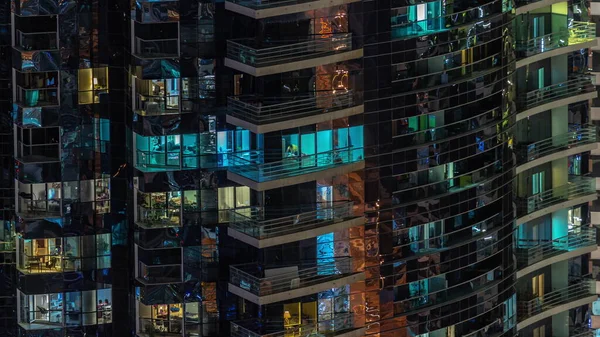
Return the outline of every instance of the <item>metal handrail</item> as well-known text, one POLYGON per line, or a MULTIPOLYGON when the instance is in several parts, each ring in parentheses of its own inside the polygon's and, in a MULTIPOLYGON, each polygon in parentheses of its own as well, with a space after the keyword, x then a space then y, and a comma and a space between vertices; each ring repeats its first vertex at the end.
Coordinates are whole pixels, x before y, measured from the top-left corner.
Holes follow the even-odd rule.
POLYGON ((592 125, 586 125, 580 129, 555 136, 529 144, 523 145, 519 152, 518 163, 521 164, 529 162, 542 157, 548 155, 567 149, 597 142, 597 138, 598 130, 596 126, 592 125))
POLYGON ((289 328, 284 328, 284 321, 271 322, 255 319, 251 319, 239 321, 234 321, 230 322, 231 326, 231 337, 286 337, 290 336, 299 337, 303 337, 321 334, 329 335, 330 333, 337 332, 354 328, 354 313, 350 312, 348 313, 335 313, 323 316, 333 315, 333 318, 325 320, 303 319, 303 323, 289 328))
POLYGON ((555 187, 538 194, 524 198, 517 198, 518 214, 522 216, 570 199, 581 197, 587 195, 596 193, 596 179, 594 178, 575 176, 571 176, 567 184, 555 187))
POLYGON ((524 301, 518 301, 517 305, 519 321, 529 318, 555 306, 577 300, 595 294, 595 281, 588 278, 582 278, 575 283, 563 288, 544 294, 543 296, 524 301))
POLYGON ((327 223, 333 223, 343 221, 349 218, 353 217, 353 201, 349 201, 330 204, 314 205, 312 210, 307 212, 297 208, 285 210, 281 209, 281 215, 287 214, 276 218, 268 218, 274 210, 256 207, 244 209, 239 209, 229 210, 230 214, 230 222, 229 227, 248 235, 260 239, 276 237, 299 232, 323 226, 327 223))
POLYGON ((227 40, 227 58, 257 67, 261 67, 276 64, 293 62, 302 59, 319 57, 327 54, 350 50, 352 49, 352 33, 344 33, 340 34, 314 35, 303 41, 262 41, 266 45, 272 45, 272 47, 256 47, 250 46, 257 41, 253 39, 243 39, 227 40))
POLYGON ((252 151, 228 154, 228 157, 230 162, 229 171, 243 176, 258 182, 268 181, 320 171, 334 166, 343 165, 356 162, 363 160, 363 148, 357 148, 349 147, 311 155, 291 156, 278 161, 264 163, 264 156, 262 151, 252 151))
POLYGON ((548 103, 553 101, 582 93, 589 92, 596 90, 589 75, 579 75, 565 82, 563 82, 547 86, 542 88, 527 92, 524 96, 519 99, 519 105, 521 110, 526 110, 539 105, 548 103))
POLYGON ((359 104, 360 100, 355 99, 354 91, 345 89, 336 91, 319 92, 290 97, 271 97, 249 96, 238 96, 228 97, 228 114, 235 117, 257 124, 262 124, 271 123, 279 121, 316 115, 346 108, 359 104))
POLYGON ((356 272, 353 267, 353 261, 351 257, 339 257, 325 260, 317 265, 317 262, 310 264, 309 267, 303 268, 302 264, 298 265, 293 265, 273 266, 273 268, 292 267, 297 267, 297 270, 276 275, 270 277, 256 276, 251 274, 263 273, 261 271, 267 269, 256 263, 241 265, 234 265, 230 266, 230 273, 229 282, 258 296, 264 296, 327 282, 356 272))
POLYGON ((570 27, 564 27, 564 30, 547 34, 542 36, 526 40, 516 41, 516 50, 525 52, 527 56, 552 50, 558 48, 582 42, 592 41, 596 39, 595 30, 596 32, 595 23, 585 22, 578 22, 574 21, 570 27), (583 39, 583 41, 578 40, 583 39))
POLYGON ((517 249, 516 253, 518 265, 524 267, 553 256, 569 251, 584 247, 596 245, 596 232, 594 228, 581 226, 583 227, 578 227, 581 231, 576 233, 575 229, 570 229, 567 235, 555 239, 543 240, 529 240, 517 239, 517 249))

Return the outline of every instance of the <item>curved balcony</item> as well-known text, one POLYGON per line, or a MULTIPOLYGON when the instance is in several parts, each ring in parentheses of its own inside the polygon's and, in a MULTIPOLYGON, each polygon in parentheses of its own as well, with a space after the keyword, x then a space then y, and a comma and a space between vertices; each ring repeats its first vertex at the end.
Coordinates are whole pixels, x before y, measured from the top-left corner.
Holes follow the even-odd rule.
POLYGON ((519 165, 516 170, 516 175, 529 169, 557 159, 596 149, 597 145, 597 128, 592 125, 585 125, 581 129, 552 137, 536 142, 528 144, 519 144, 517 148, 517 161, 519 165))
POLYGON ((316 35, 307 37, 303 40, 264 41, 260 42, 249 38, 245 39, 227 40, 227 53, 224 64, 229 67, 257 77, 303 69, 355 59, 362 57, 362 49, 352 50, 352 34, 347 32, 342 34, 316 35))
POLYGON ((256 207, 245 209, 230 210, 230 221, 227 234, 232 237, 258 248, 264 248, 316 237, 328 233, 357 226, 364 224, 364 219, 354 215, 352 201, 329 204, 320 204, 290 208, 262 208, 256 207))
POLYGON ((596 232, 595 228, 587 227, 580 227, 575 229, 571 229, 567 235, 555 239, 541 240, 530 240, 518 239, 516 252, 518 269, 517 277, 521 277, 550 264, 588 253, 596 250, 596 232))
POLYGON ((309 319, 302 319, 302 323, 291 327, 286 327, 284 321, 265 321, 257 319, 253 319, 231 322, 231 337, 262 337, 315 336, 328 336, 345 337, 364 336, 365 328, 355 328, 354 323, 354 313, 336 313, 334 314, 320 315, 319 320, 309 319))
POLYGON ((547 110, 577 102, 595 98, 597 95, 595 88, 589 75, 579 75, 567 81, 552 85, 528 92, 524 96, 520 98, 518 102, 519 111, 517 115, 517 121, 524 119, 547 110))
POLYGON ((17 198, 17 207, 16 212, 22 219, 28 219, 59 218, 63 216, 62 205, 62 199, 45 199, 47 198, 38 199, 31 194, 30 193, 20 192, 17 198))
POLYGON ((363 113, 364 109, 361 97, 351 90, 345 90, 340 91, 311 93, 307 95, 288 97, 276 97, 246 96, 228 97, 227 122, 259 134, 320 123, 363 113))
POLYGON ((310 155, 290 156, 281 160, 265 163, 263 151, 253 151, 228 154, 228 159, 230 163, 227 174, 228 179, 251 188, 257 191, 262 191, 274 188, 288 186, 316 180, 324 177, 345 174, 364 168, 363 148, 344 148, 310 155))
POLYGON ((596 30, 595 23, 573 21, 571 25, 555 32, 527 40, 516 42, 517 55, 521 59, 517 61, 516 68, 521 67, 534 62, 550 57, 571 52, 583 48, 587 48, 596 45, 596 30))
POLYGON ((591 303, 597 299, 595 281, 587 278, 583 278, 568 286, 545 294, 543 296, 532 298, 528 300, 517 300, 518 321, 518 331, 534 323, 564 311, 591 303))
POLYGON ((331 7, 336 7, 360 1, 361 0, 225 0, 225 8, 230 11, 256 19, 262 19, 271 17, 304 12, 314 10, 331 7))
POLYGON ((538 194, 524 198, 517 198, 516 202, 517 206, 517 225, 521 224, 539 217, 553 212, 559 209, 565 208, 588 202, 597 199, 596 184, 595 178, 591 178, 578 176, 570 176, 567 184, 550 189, 538 194))
POLYGON ((259 305, 264 305, 313 294, 333 288, 364 280, 364 273, 355 269, 352 258, 348 257, 340 257, 315 261, 311 263, 301 262, 295 265, 279 266, 265 266, 255 263, 240 265, 230 266, 228 290, 234 294, 259 305))
POLYGON ((517 323, 517 316, 513 314, 510 318, 501 320, 499 321, 495 321, 476 331, 465 335, 462 337, 493 337, 504 336, 502 335, 515 327, 517 323), (489 332, 495 332, 490 335, 489 332))

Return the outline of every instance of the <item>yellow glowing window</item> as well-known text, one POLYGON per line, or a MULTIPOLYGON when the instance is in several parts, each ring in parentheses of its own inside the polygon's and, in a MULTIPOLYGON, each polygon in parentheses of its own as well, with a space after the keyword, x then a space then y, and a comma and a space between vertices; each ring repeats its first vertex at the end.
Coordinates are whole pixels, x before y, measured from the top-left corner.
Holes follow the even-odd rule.
POLYGON ((95 68, 79 69, 78 76, 79 104, 92 104, 99 103, 102 96, 108 93, 108 67, 102 67, 100 68, 95 68))

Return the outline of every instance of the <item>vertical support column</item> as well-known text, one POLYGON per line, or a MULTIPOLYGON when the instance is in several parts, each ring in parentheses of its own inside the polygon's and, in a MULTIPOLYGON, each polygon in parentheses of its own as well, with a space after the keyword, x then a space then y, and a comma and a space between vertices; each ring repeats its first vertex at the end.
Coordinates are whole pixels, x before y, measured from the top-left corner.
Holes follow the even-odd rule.
MULTIPOLYGON (((568 132, 568 106, 562 106, 551 110, 551 119, 552 136, 555 137, 564 134, 568 132)), ((568 158, 565 157, 552 161, 552 189, 568 184, 568 158)), ((552 80, 552 84, 560 83, 567 80, 568 58, 567 54, 551 57, 552 80)), ((552 214, 552 239, 556 239, 567 235, 568 227, 568 210, 562 209, 552 214)), ((563 141, 555 138, 552 145, 560 146, 563 141)))
POLYGON ((569 311, 563 311, 553 316, 552 317, 552 337, 569 337, 569 311))

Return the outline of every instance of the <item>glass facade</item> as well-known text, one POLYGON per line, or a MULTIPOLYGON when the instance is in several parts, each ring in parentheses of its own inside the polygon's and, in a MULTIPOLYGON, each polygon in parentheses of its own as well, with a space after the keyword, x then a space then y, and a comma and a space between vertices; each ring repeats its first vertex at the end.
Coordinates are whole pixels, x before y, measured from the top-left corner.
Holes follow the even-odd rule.
POLYGON ((597 96, 593 63, 596 34, 593 2, 488 0, 476 3, 468 1, 268 0, 102 0, 15 0, 0 2, 0 157, 3 164, 0 186, 0 329, 8 337, 180 337, 403 336, 434 337, 595 336, 591 303, 596 300, 590 254, 596 247, 595 217, 596 181, 593 169, 598 134, 593 111, 597 96))

